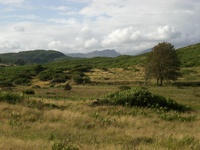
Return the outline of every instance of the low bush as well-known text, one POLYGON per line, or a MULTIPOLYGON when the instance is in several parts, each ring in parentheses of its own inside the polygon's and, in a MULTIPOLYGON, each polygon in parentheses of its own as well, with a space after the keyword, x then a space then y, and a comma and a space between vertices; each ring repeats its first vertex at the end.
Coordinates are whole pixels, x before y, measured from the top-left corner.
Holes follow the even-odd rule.
POLYGON ((121 91, 109 94, 108 94, 104 97, 107 98, 111 104, 115 105, 132 106, 142 107, 153 108, 158 108, 158 109, 162 108, 166 110, 167 111, 171 110, 182 111, 186 111, 191 109, 187 106, 182 105, 169 98, 166 98, 162 96, 158 95, 154 95, 145 89, 139 88, 135 88, 137 89, 133 89, 121 91))
POLYGON ((13 81, 13 82, 18 85, 30 85, 31 81, 30 79, 26 78, 18 78, 13 81))
POLYGON ((7 92, 0 92, 0 102, 6 102, 11 104, 15 104, 23 100, 24 97, 21 95, 15 93, 7 92))
POLYGON ((64 87, 64 90, 70 91, 72 88, 69 84, 70 83, 66 83, 64 87))
POLYGON ((85 77, 79 76, 78 75, 73 77, 73 81, 77 84, 91 83, 91 81, 89 77, 87 76, 83 76, 85 77))
POLYGON ((45 70, 39 73, 39 76, 38 76, 41 81, 46 81, 54 79, 53 78, 54 73, 53 70, 47 69, 49 70, 45 70))
POLYGON ((131 87, 129 86, 119 86, 119 89, 122 91, 131 89, 131 87))
POLYGON ((24 91, 23 90, 23 94, 35 95, 33 94, 35 94, 34 90, 28 89, 24 91))
POLYGON ((13 85, 13 83, 9 81, 0 81, 0 87, 12 87, 13 85))

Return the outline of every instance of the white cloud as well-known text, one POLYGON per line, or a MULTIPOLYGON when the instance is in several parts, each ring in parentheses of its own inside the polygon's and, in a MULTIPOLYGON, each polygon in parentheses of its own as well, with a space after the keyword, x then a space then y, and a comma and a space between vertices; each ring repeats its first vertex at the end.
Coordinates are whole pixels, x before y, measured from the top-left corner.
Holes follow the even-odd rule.
POLYGON ((15 32, 16 31, 23 32, 25 31, 25 28, 21 26, 18 26, 14 27, 15 32))
POLYGON ((48 44, 49 49, 58 50, 62 49, 62 48, 66 46, 60 41, 52 41, 49 43, 48 44))
POLYGON ((181 33, 175 30, 174 27, 171 27, 167 25, 168 26, 160 27, 159 27, 157 31, 160 36, 160 38, 164 40, 173 39, 179 37, 180 37, 181 33))
POLYGON ((65 11, 71 9, 68 7, 64 6, 60 6, 54 7, 56 6, 49 6, 51 7, 47 7, 52 10, 65 11))
POLYGON ((60 24, 64 24, 73 26, 77 26, 78 24, 77 20, 74 18, 70 18, 66 19, 62 18, 52 18, 47 20, 50 22, 52 22, 60 24))
POLYGON ((26 0, 0 0, 0 4, 15 4, 24 2, 26 0))
POLYGON ((166 26, 160 27, 159 26, 156 32, 153 32, 146 35, 147 39, 152 41, 153 40, 172 40, 178 38, 182 37, 181 36, 181 33, 177 31, 176 31, 174 27, 171 27, 167 25, 166 26))
POLYGON ((38 20, 42 19, 38 16, 31 14, 24 15, 26 14, 22 15, 14 15, 16 14, 12 15, 3 16, 0 18, 6 19, 10 19, 8 18, 15 19, 21 19, 34 20, 38 20))
POLYGON ((15 50, 19 50, 20 49, 20 45, 18 43, 9 41, 4 37, 1 36, 0 39, 0 52, 2 52, 6 50, 10 51, 13 50, 11 51, 15 50))
POLYGON ((1 41, 1 47, 6 47, 10 50, 16 51, 16 46, 10 46, 19 43, 21 50, 38 49, 36 48, 48 49, 48 48, 60 50, 67 52, 71 51, 82 52, 86 52, 94 50, 99 50, 107 48, 115 49, 122 53, 129 53, 149 48, 162 41, 168 41, 178 47, 199 42, 200 40, 200 23, 199 19, 200 9, 200 1, 194 0, 171 0, 167 1, 153 0, 88 0, 61 0, 49 2, 52 5, 48 6, 47 0, 42 1, 39 3, 33 0, 6 0, 8 1, 0 0, 0 4, 15 4, 13 5, 9 5, 0 10, 1 14, 0 16, 1 26, 0 30, 1 36, 6 37, 5 41, 1 41), (29 6, 30 9, 25 9, 25 6, 29 6))
POLYGON ((107 45, 114 44, 119 43, 117 44, 124 43, 128 43, 132 41, 137 41, 140 37, 140 33, 139 31, 135 31, 133 27, 127 27, 129 28, 119 29, 118 29, 110 33, 108 36, 104 37, 104 40, 102 42, 103 45, 107 45))
POLYGON ((93 48, 97 47, 98 42, 99 41, 94 38, 92 38, 85 41, 85 47, 88 48, 93 48))

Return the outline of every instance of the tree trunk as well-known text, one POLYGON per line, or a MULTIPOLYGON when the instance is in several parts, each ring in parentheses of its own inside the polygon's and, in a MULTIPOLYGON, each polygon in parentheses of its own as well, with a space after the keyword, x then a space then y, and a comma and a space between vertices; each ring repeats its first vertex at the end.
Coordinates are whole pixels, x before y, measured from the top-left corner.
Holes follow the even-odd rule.
POLYGON ((159 75, 157 78, 157 85, 159 85, 159 75))
POLYGON ((163 84, 163 77, 161 77, 160 80, 160 86, 164 85, 163 84))

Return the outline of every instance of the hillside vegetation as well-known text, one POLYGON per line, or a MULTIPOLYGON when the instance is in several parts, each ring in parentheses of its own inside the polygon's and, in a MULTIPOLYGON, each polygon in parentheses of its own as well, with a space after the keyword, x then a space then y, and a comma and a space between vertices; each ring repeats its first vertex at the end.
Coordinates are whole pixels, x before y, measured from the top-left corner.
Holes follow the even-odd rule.
POLYGON ((176 82, 166 81, 163 87, 156 86, 154 79, 149 80, 147 87, 144 84, 144 64, 148 53, 136 56, 128 56, 124 55, 113 58, 101 57, 86 59, 78 59, 62 60, 41 64, 31 64, 20 66, 17 65, 0 67, 0 131, 0 149, 33 150, 125 150, 139 149, 144 150, 158 149, 165 150, 193 149, 200 150, 200 93, 200 67, 197 58, 199 55, 199 48, 194 50, 190 48, 180 49, 177 52, 182 63, 181 71, 182 75, 176 82), (187 58, 191 63, 187 66, 187 58))
POLYGON ((50 62, 55 61, 55 60, 60 58, 60 59, 65 57, 65 59, 69 58, 62 53, 57 51, 51 50, 45 51, 47 50, 34 50, 32 51, 24 51, 17 53, 10 53, 0 54, 1 61, 4 63, 20 63, 20 61, 24 63, 25 64, 29 64, 42 63, 46 63, 50 62))
POLYGON ((200 43, 199 43, 197 44, 196 44, 184 47, 177 50, 177 54, 178 54, 180 60, 183 67, 195 67, 200 66, 200 43))

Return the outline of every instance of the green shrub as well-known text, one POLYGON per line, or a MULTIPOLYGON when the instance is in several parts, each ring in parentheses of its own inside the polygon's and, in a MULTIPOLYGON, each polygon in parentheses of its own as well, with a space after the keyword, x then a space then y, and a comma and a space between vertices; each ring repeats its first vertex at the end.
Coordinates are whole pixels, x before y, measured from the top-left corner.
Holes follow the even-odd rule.
POLYGON ((9 81, 0 81, 0 87, 12 87, 13 85, 13 83, 9 81))
POLYGON ((139 88, 135 88, 137 89, 133 89, 121 91, 114 93, 109 94, 104 97, 107 98, 111 104, 115 105, 132 106, 142 107, 153 108, 158 108, 158 109, 162 108, 168 111, 168 110, 172 110, 183 111, 190 110, 190 108, 183 105, 179 104, 173 100, 172 99, 168 99, 162 96, 156 95, 154 95, 145 89, 139 88))
POLYGON ((64 90, 70 91, 72 88, 69 84, 70 83, 66 83, 65 87, 64 85, 64 90))
POLYGON ((45 81, 52 80, 54 75, 54 74, 53 70, 47 69, 49 70, 45 70, 39 73, 39 78, 41 81, 45 81))
POLYGON ((14 83, 18 85, 29 85, 31 82, 31 80, 27 78, 18 78, 14 80, 14 83))
POLYGON ((28 89, 24 91, 23 90, 23 94, 35 95, 33 94, 35 94, 34 90, 28 89))
POLYGON ((55 73, 53 76, 52 83, 59 83, 66 82, 67 78, 68 79, 70 78, 64 73, 55 73))
POLYGON ((83 76, 85 77, 79 76, 77 75, 76 77, 75 75, 73 79, 76 84, 90 83, 91 82, 89 77, 87 76, 83 76))
POLYGON ((15 104, 23 100, 23 96, 18 94, 7 92, 0 92, 0 102, 6 102, 11 104, 15 104))

